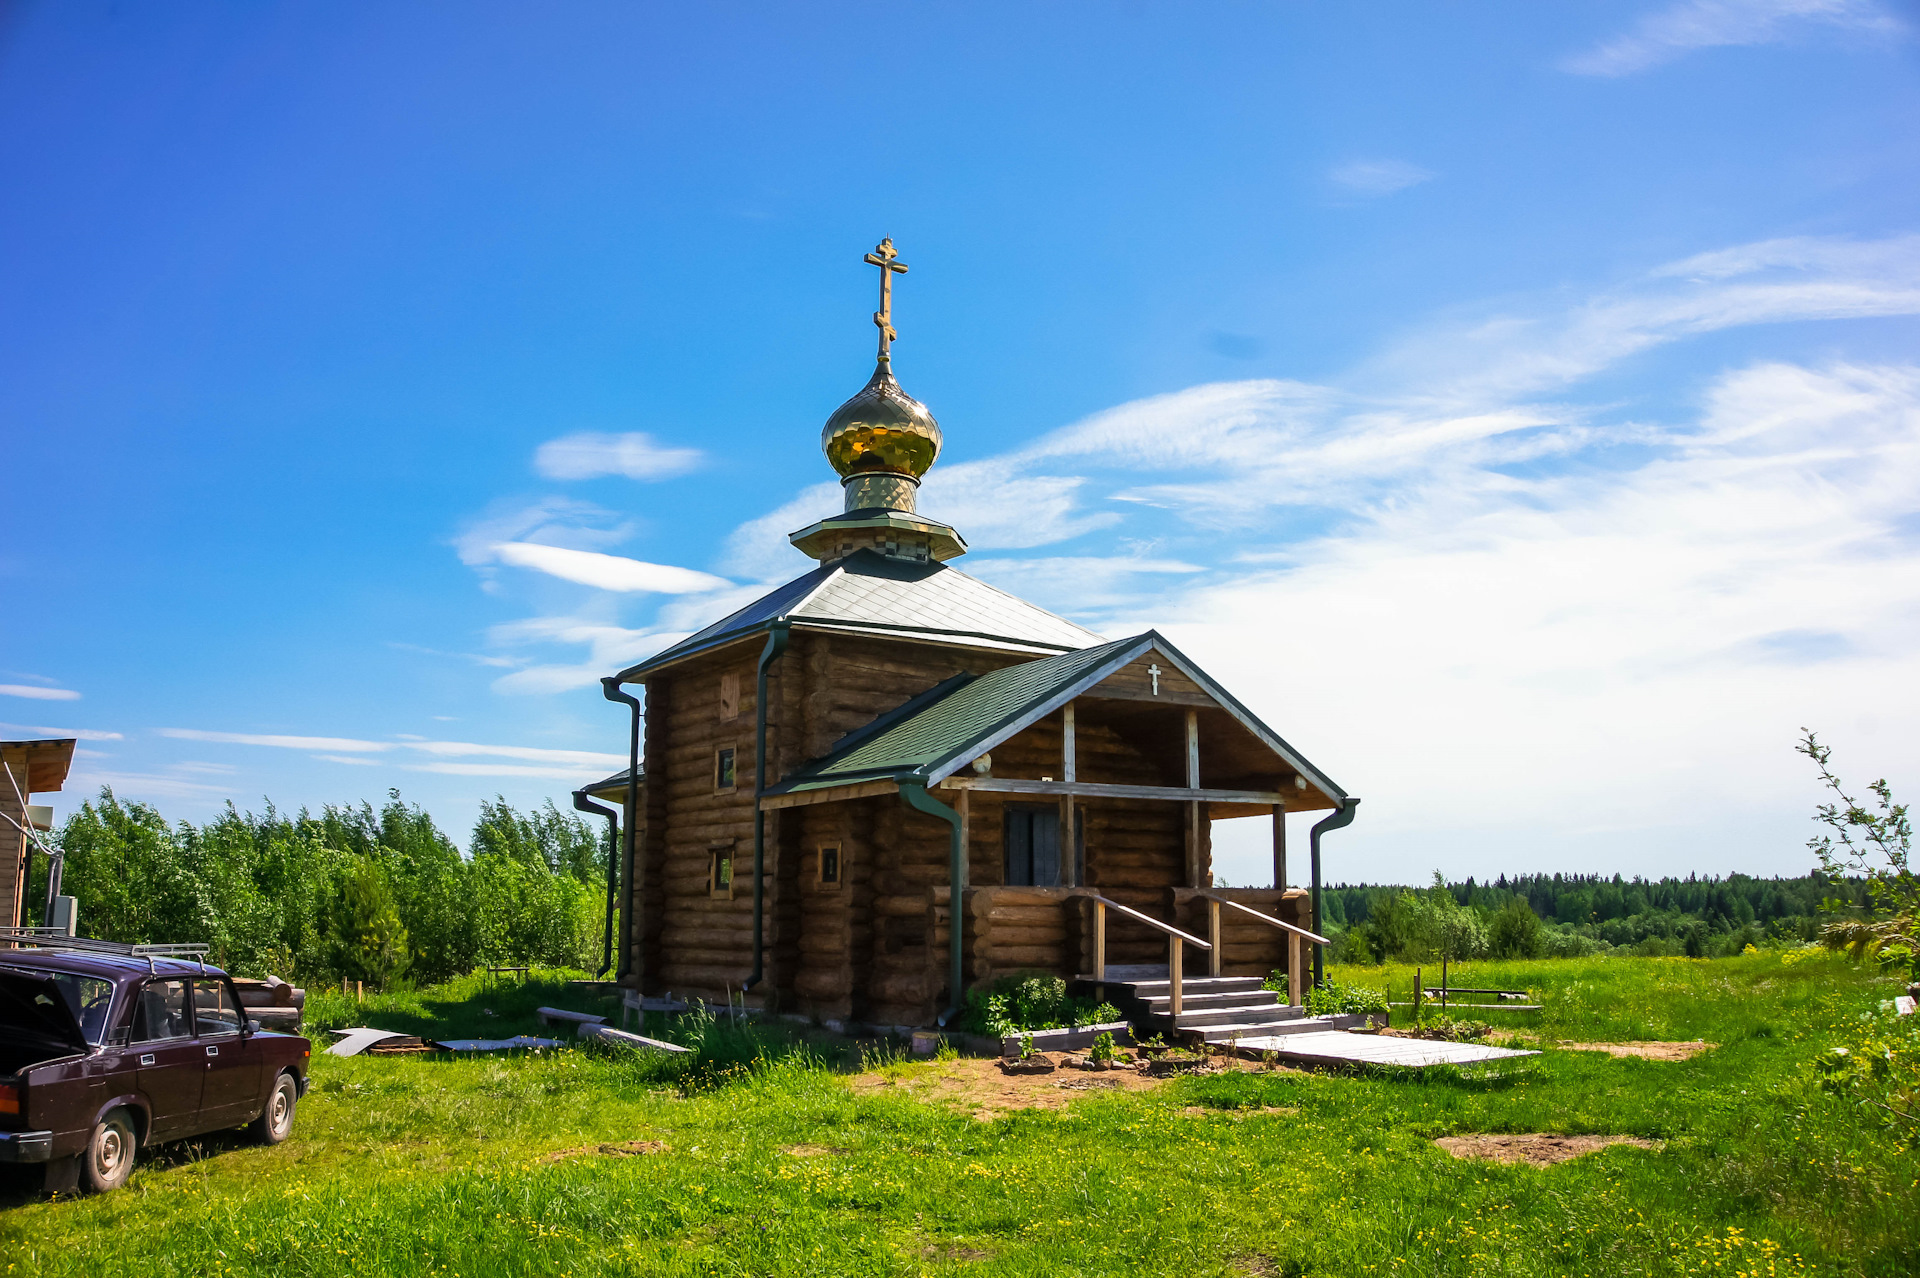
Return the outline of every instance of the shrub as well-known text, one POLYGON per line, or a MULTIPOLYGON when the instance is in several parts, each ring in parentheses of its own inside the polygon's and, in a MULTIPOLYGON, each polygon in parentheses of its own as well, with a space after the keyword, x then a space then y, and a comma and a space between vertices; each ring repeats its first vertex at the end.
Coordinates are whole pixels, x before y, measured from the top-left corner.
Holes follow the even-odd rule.
POLYGON ((1303 1000, 1308 1013, 1315 1016, 1358 1013, 1367 1014, 1383 1014, 1388 1012, 1389 1004, 1384 991, 1358 985, 1346 985, 1328 980, 1306 991, 1303 1000))
POLYGON ((1040 975, 1004 978, 984 991, 971 991, 957 1027, 965 1031, 999 1038, 1022 1031, 1062 1028, 1116 1022, 1123 1018, 1112 1004, 1068 997, 1064 979, 1040 975))
POLYGON ((1495 958, 1511 959, 1515 958, 1532 959, 1541 957, 1545 947, 1544 930, 1538 917, 1524 899, 1516 896, 1494 915, 1488 931, 1490 951, 1495 958))

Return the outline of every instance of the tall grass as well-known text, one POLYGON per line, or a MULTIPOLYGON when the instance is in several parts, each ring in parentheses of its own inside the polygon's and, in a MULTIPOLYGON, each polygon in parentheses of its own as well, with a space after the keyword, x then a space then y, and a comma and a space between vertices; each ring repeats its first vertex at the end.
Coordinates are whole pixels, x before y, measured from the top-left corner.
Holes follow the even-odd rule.
MULTIPOLYGON (((1677 1065, 1549 1049, 1532 1071, 1502 1079, 1358 1077, 1252 1071, 1175 1081, 1152 1093, 1091 1093, 1067 1107, 975 1120, 971 1106, 917 1102, 898 1088, 850 1089, 839 1062, 800 1036, 696 1020, 680 1028, 698 1063, 670 1079, 641 1057, 569 1051, 504 1060, 318 1059, 294 1140, 269 1150, 205 1141, 143 1165, 127 1191, 97 1199, 42 1204, 18 1198, 0 1216, 0 1260, 14 1273, 390 1275, 913 1274, 1908 1274, 1920 1269, 1920 1227, 1913 1212, 1920 1162, 1900 1137, 1808 1086, 1810 1060, 1892 989, 1875 974, 1831 962, 1752 957, 1685 964, 1619 958, 1472 970, 1473 983, 1538 989, 1547 1036, 1587 1041, 1640 1037, 1703 1037, 1721 1047, 1677 1065), (1549 1169, 1456 1161, 1432 1146, 1435 1136, 1474 1131, 1622 1132, 1663 1142, 1658 1150, 1618 1147, 1549 1169), (661 1141, 659 1153, 599 1153, 631 1141, 661 1141)), ((936 1062, 890 1064, 900 1077, 958 1068, 936 1062)))

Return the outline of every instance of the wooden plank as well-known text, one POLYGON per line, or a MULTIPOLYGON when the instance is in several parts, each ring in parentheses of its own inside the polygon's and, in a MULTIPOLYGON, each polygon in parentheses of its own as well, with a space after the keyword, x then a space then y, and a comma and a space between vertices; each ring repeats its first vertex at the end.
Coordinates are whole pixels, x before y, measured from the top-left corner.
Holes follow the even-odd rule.
POLYGON ((890 780, 881 780, 838 786, 828 789, 767 796, 762 800, 762 808, 772 810, 833 802, 898 792, 898 784, 890 780))
POLYGON ((1079 798, 1136 799, 1154 801, 1199 802, 1270 805, 1285 798, 1280 792, 1203 789, 1192 787, 1167 787, 1079 782, 1073 783, 990 777, 965 777, 953 776, 940 781, 940 789, 1026 794, 1069 795, 1079 798))

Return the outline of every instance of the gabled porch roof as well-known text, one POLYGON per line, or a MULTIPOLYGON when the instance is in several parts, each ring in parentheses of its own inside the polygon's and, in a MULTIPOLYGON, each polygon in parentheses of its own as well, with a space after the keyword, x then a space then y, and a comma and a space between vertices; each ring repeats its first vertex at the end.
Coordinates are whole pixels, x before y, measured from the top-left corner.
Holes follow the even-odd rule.
MULTIPOLYGON (((767 790, 773 806, 890 791, 903 782, 927 786, 938 784, 972 761, 1150 653, 1185 675, 1215 707, 1226 712, 1324 799, 1307 806, 1339 808, 1346 793, 1156 631, 1014 665, 979 676, 957 675, 842 740, 828 755, 803 767, 767 790)), ((1069 783, 1000 783, 994 789, 1020 784, 1037 792, 1069 791, 1069 783)), ((1079 786, 1086 793, 1149 789, 1145 787, 1079 786)))

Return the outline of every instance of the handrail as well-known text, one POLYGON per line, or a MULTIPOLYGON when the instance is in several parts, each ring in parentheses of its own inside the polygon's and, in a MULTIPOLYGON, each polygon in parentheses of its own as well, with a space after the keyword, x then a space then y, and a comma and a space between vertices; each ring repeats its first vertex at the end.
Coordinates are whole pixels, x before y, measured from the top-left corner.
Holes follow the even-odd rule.
POLYGON ((1183 942, 1195 945, 1204 950, 1214 951, 1213 945, 1121 903, 1094 892, 1083 891, 1076 894, 1091 900, 1094 906, 1095 932, 1094 974, 1096 980, 1104 981, 1106 968, 1105 913, 1110 908, 1163 932, 1168 938, 1169 1009, 1176 1022, 1183 1010, 1183 942))
POLYGON ((1172 937, 1176 937, 1205 950, 1210 950, 1214 947, 1208 942, 1191 935, 1111 899, 1096 893, 1083 893, 1087 898, 1103 905, 1108 908, 1115 909, 1134 919, 1148 924, 1172 937))
POLYGON ((1329 939, 1281 920, 1211 891, 1201 890, 1198 895, 1217 901, 1269 924, 1297 934, 1306 939, 1319 944, 1332 944, 1329 939))

